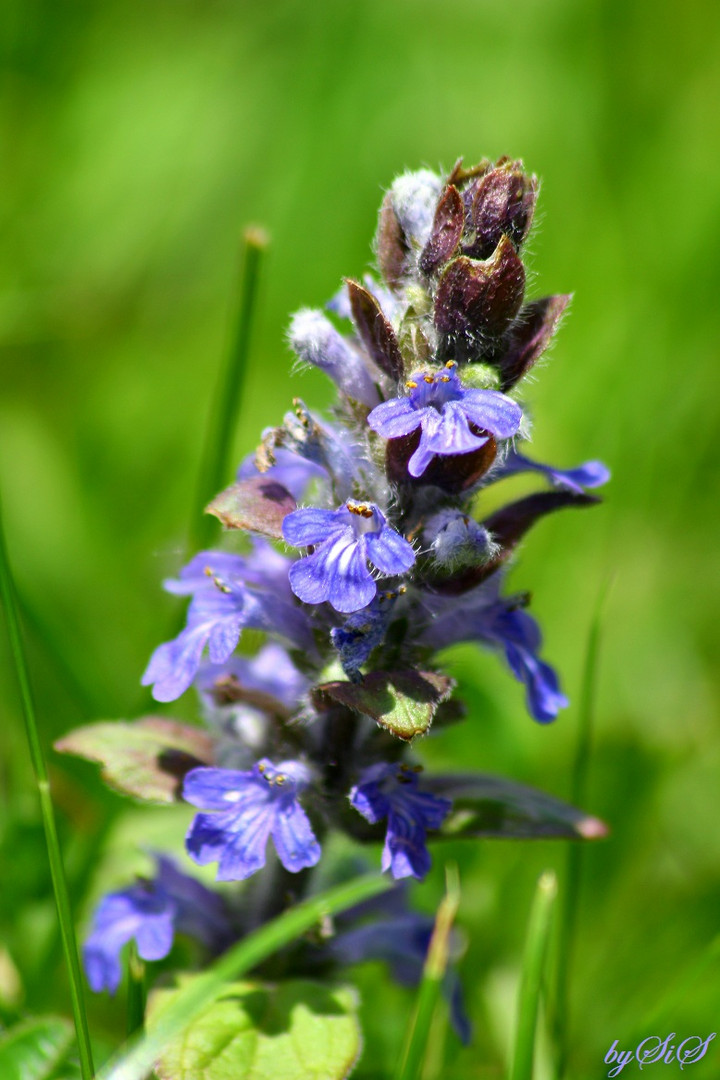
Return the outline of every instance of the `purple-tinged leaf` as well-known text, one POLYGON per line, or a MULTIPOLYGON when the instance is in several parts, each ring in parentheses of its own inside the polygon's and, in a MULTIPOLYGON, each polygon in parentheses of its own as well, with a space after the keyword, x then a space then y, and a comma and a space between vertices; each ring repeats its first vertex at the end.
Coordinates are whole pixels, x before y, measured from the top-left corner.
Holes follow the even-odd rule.
POLYGON ((182 783, 187 772, 201 765, 211 764, 213 757, 213 740, 205 731, 164 717, 148 716, 132 722, 118 721, 99 722, 76 729, 56 742, 55 749, 62 753, 70 753, 102 765, 101 776, 105 782, 122 793, 143 801, 155 803, 171 803, 180 799, 182 783))
POLYGON ((569 294, 561 294, 532 301, 522 309, 515 325, 511 330, 507 344, 496 363, 500 369, 501 389, 506 391, 516 384, 532 367, 547 347, 555 333, 560 320, 571 298, 569 294))
POLYGON ((472 343, 503 333, 519 312, 524 294, 525 282, 524 267, 510 239, 503 235, 491 257, 483 262, 462 255, 450 263, 441 276, 435 299, 435 323, 439 331, 455 339, 464 339, 472 343))
POLYGON ((240 529, 252 531, 273 539, 280 539, 282 535, 282 523, 287 514, 295 510, 297 505, 295 499, 284 486, 272 478, 261 475, 236 482, 216 496, 206 508, 205 512, 216 516, 226 529, 240 529))
POLYGON ((374 671, 364 676, 360 682, 333 682, 319 685, 314 693, 320 708, 324 697, 371 717, 380 725, 399 738, 408 741, 427 733, 439 705, 449 697, 455 684, 450 678, 433 672, 409 670, 392 672, 374 671))
POLYGON ((347 286, 353 318, 358 334, 372 360, 380 370, 398 382, 404 376, 404 365, 402 356, 393 327, 383 313, 378 302, 370 292, 357 282, 347 279, 347 286))
POLYGON ((408 249, 400 222, 393 206, 392 192, 387 192, 381 207, 376 238, 376 250, 378 266, 387 284, 392 288, 396 288, 401 285, 406 266, 406 260, 408 249))
POLYGON ((542 839, 551 838, 592 840, 605 837, 609 831, 604 822, 583 812, 555 797, 530 787, 502 778, 479 774, 423 775, 423 786, 434 793, 452 800, 453 808, 440 829, 440 836, 456 838, 494 838, 542 839))
POLYGON ((424 275, 430 276, 451 259, 458 247, 464 227, 465 213, 462 199, 456 187, 450 184, 440 199, 435 214, 431 235, 419 259, 419 268, 424 275))

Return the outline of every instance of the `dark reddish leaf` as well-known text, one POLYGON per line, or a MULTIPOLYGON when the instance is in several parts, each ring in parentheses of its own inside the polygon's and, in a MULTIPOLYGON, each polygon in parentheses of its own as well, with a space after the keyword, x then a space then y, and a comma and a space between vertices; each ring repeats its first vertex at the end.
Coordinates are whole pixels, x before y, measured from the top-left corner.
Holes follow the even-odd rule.
POLYGON ((396 288, 402 283, 408 251, 402 228, 393 207, 391 192, 387 192, 381 207, 376 242, 376 250, 378 266, 385 280, 391 287, 396 288))
POLYGON ((518 314, 524 294, 525 274, 523 265, 509 237, 503 236, 491 258, 484 261, 477 261, 462 255, 448 265, 439 282, 435 300, 435 324, 441 332, 453 338, 477 342, 503 333, 518 314))
POLYGON ((571 299, 570 295, 562 294, 532 301, 521 310, 515 326, 511 330, 507 347, 496 362, 501 374, 501 390, 506 391, 518 382, 532 367, 547 347, 554 335, 561 317, 571 299))
POLYGON ((472 243, 465 249, 467 254, 478 259, 487 258, 495 249, 502 236, 507 235, 515 246, 520 246, 532 223, 538 188, 537 178, 524 173, 521 162, 508 161, 499 165, 482 177, 476 185, 470 214, 474 237, 472 243))
POLYGON ((419 258, 419 268, 426 276, 431 276, 449 260, 456 252, 463 232, 465 213, 462 199, 456 187, 449 185, 440 199, 435 214, 431 235, 419 258))
POLYGON ((353 318, 357 331, 368 353, 377 366, 394 380, 399 381, 404 376, 404 367, 401 353, 393 327, 383 313, 378 302, 372 294, 357 282, 347 279, 347 286, 353 318))
POLYGON ((282 523, 286 515, 295 510, 297 505, 295 499, 285 487, 272 478, 261 475, 237 482, 216 496, 207 507, 205 512, 216 516, 226 529, 240 529, 249 530, 277 540, 282 537, 282 523))

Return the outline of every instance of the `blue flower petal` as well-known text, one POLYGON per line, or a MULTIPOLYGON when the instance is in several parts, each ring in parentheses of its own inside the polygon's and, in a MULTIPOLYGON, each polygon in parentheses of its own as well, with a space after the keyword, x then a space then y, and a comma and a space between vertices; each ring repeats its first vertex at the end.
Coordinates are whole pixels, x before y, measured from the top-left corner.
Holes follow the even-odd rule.
POLYGON ((372 410, 368 416, 367 421, 370 427, 383 437, 389 439, 407 435, 416 430, 421 424, 424 414, 431 410, 416 410, 408 397, 392 399, 382 403, 372 410))
POLYGON ((320 848, 306 815, 298 801, 298 794, 309 782, 309 772, 302 763, 289 761, 276 766, 264 758, 249 771, 198 768, 189 773, 185 783, 184 797, 195 805, 220 811, 196 816, 186 836, 186 847, 191 857, 200 864, 218 862, 217 880, 243 880, 265 865, 267 842, 272 834, 280 860, 287 869, 293 872, 316 863, 320 856, 320 848))
POLYGON ((384 574, 405 574, 415 562, 415 555, 412 544, 388 526, 384 525, 379 534, 367 533, 365 537, 365 548, 371 563, 375 566, 384 574))
POLYGON ((491 432, 497 439, 508 439, 517 433, 522 417, 522 410, 516 402, 500 392, 491 390, 469 389, 463 393, 461 408, 469 420, 482 429, 491 432))
POLYGON ((284 867, 291 872, 297 872, 304 868, 316 865, 321 855, 321 849, 305 812, 296 799, 290 799, 277 811, 272 829, 272 836, 278 856, 284 867))
POLYGON ((286 542, 296 547, 302 547, 318 544, 328 539, 329 532, 338 531, 346 527, 337 521, 336 511, 308 507, 293 511, 284 518, 282 526, 283 537, 286 542))

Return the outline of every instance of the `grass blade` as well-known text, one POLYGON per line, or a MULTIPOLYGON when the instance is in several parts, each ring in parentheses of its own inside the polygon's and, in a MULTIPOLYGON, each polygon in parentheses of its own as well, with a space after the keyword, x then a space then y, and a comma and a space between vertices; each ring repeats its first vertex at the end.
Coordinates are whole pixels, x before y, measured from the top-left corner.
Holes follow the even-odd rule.
POLYGON ((457 868, 449 865, 446 869, 446 895, 439 905, 417 996, 396 1075, 396 1080, 416 1080, 424 1062, 432 1027, 432 1022, 447 967, 449 955, 450 934, 460 902, 460 888, 457 868))
MULTIPOLYGON (((569 844, 566 851, 565 880, 560 902, 556 956, 556 970, 553 1003, 552 1030, 555 1058, 555 1080, 563 1080, 567 1069, 567 1034, 569 1023, 569 983, 575 935, 582 868, 583 844, 569 844)), ((588 634, 579 701, 577 745, 572 769, 570 799, 573 805, 583 806, 586 798, 588 772, 592 749, 596 690, 603 610, 610 586, 605 582, 600 591, 588 634)))
POLYGON ((553 909, 557 891, 557 882, 554 872, 546 871, 539 879, 530 915, 519 994, 515 1042, 510 1080, 532 1080, 537 1020, 553 909))
POLYGON ((269 956, 313 927, 324 917, 338 913, 388 889, 392 884, 391 880, 374 874, 367 875, 336 887, 320 895, 301 902, 249 935, 226 952, 213 966, 178 993, 171 1007, 166 1010, 151 1033, 131 1043, 99 1072, 97 1080, 144 1080, 165 1045, 178 1035, 192 1018, 211 1002, 228 981, 239 978, 269 956))
POLYGON ((143 1029, 145 1018, 146 996, 146 969, 145 964, 138 954, 136 941, 130 943, 127 967, 127 977, 126 1032, 128 1037, 143 1029))
POLYGON ((216 522, 201 512, 227 481, 226 473, 232 447, 233 433, 241 408, 258 286, 261 260, 268 243, 266 235, 259 227, 249 227, 244 234, 244 255, 239 308, 232 346, 225 367, 218 380, 215 399, 209 414, 199 479, 196 505, 193 509, 190 543, 193 551, 203 549, 213 535, 216 522))
POLYGON ((77 944, 65 872, 58 838, 47 770, 38 730, 28 670, 18 614, 14 583, 6 546, 1 505, 0 506, 0 592, 5 610, 11 653, 18 681, 31 761, 36 781, 64 953, 69 975, 71 1003, 78 1044, 82 1080, 91 1080, 94 1070, 84 1000, 83 983, 77 949, 77 944))

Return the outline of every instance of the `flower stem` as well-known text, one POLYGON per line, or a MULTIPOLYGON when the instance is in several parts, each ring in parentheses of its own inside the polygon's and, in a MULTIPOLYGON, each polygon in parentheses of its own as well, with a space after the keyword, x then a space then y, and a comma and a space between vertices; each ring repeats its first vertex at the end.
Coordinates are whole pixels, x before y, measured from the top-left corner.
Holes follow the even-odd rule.
POLYGON ((84 999, 82 975, 78 956, 75 932, 65 872, 59 843, 47 769, 38 730, 29 676, 18 615, 14 581, 7 552, 0 504, 0 592, 5 610, 11 653, 18 681, 30 756, 37 787, 63 948, 69 976, 71 1003, 78 1044, 82 1080, 91 1080, 94 1072, 84 999))
POLYGON ((190 542, 192 551, 203 549, 212 538, 215 522, 201 511, 227 480, 226 473, 232 448, 233 432, 241 409, 259 280, 259 272, 263 254, 268 244, 267 236, 261 228, 249 227, 243 232, 244 254, 238 313, 231 347, 226 364, 218 379, 214 400, 209 414, 197 492, 196 504, 193 509, 190 542))

